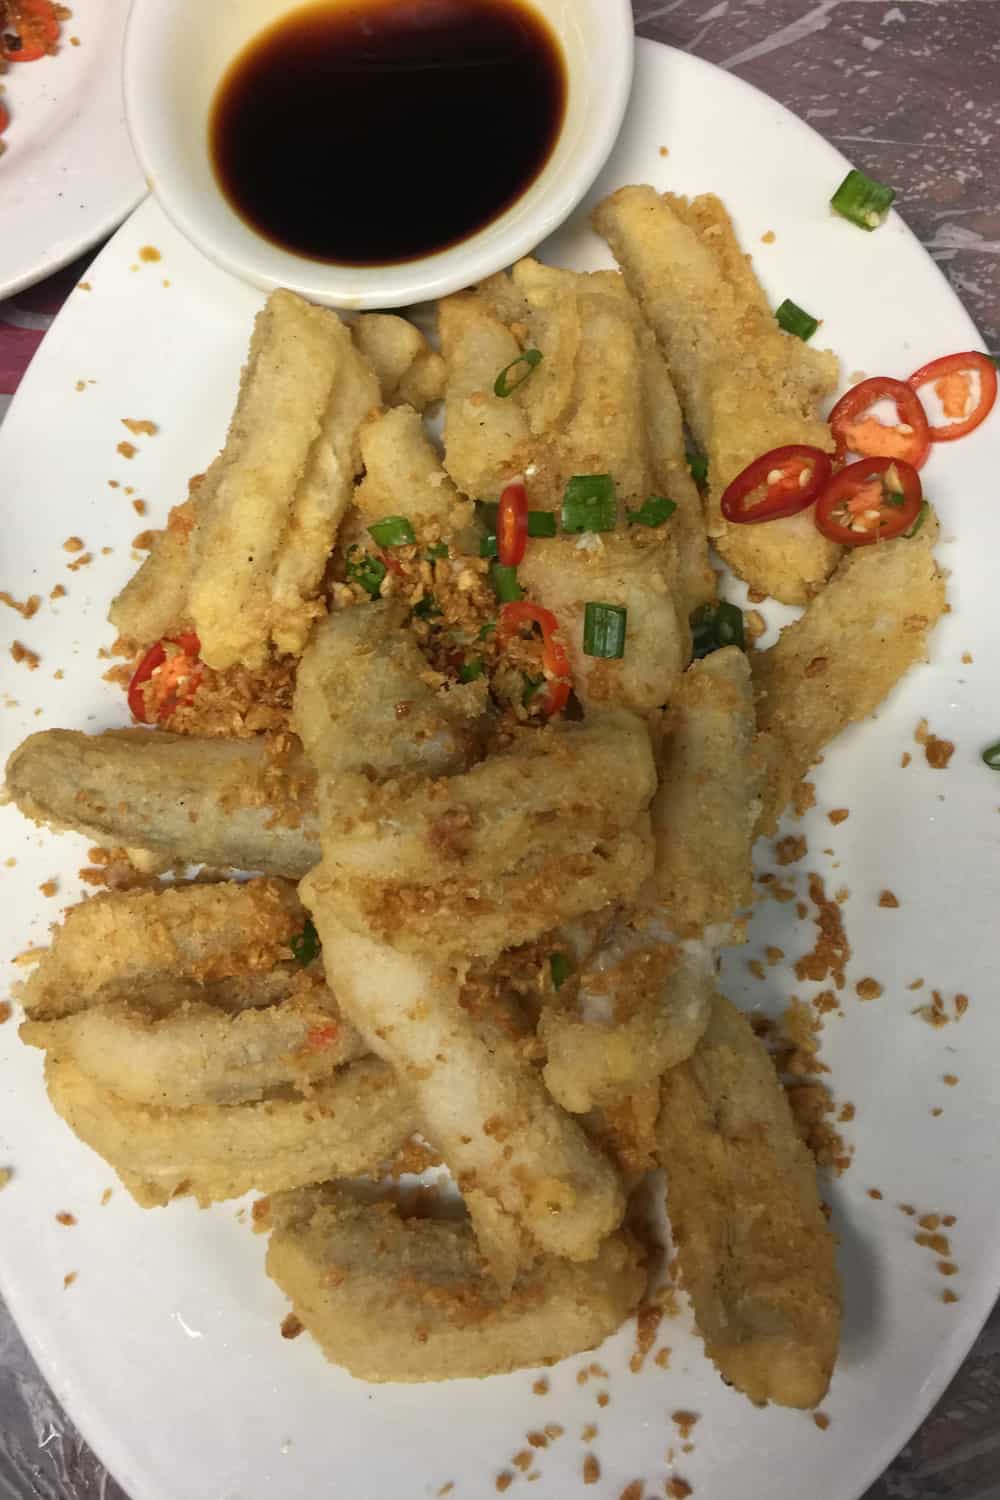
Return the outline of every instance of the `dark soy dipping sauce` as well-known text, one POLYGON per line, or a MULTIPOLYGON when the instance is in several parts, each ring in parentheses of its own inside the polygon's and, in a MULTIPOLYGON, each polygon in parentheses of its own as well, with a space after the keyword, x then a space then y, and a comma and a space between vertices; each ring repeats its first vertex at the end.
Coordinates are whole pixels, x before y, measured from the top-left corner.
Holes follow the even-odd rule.
POLYGON ((217 90, 209 127, 211 156, 218 181, 231 205, 254 230, 281 247, 319 261, 362 266, 405 262, 454 245, 496 219, 531 185, 548 160, 563 125, 567 88, 562 47, 541 16, 514 0, 343 0, 294 9, 252 41, 233 62, 217 90))

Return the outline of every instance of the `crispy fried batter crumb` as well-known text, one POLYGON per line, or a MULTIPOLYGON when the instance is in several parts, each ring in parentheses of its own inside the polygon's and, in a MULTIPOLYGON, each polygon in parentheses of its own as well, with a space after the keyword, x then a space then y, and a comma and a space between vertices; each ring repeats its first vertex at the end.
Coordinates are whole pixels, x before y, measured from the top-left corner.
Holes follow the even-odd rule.
POLYGON ((85 544, 82 539, 74 535, 67 538, 62 545, 63 549, 70 553, 78 553, 84 550, 85 544))
POLYGON ((902 768, 906 768, 911 764, 912 758, 911 753, 904 751, 901 756, 900 764, 902 768))
POLYGON ((883 1200, 883 1193, 878 1188, 870 1188, 868 1191, 868 1196, 873 1199, 878 1200, 883 1200))
POLYGON ((74 1227, 77 1223, 77 1219, 73 1214, 67 1211, 60 1211, 55 1216, 57 1222, 66 1227, 74 1227))
POLYGON ((698 1414, 684 1410, 679 1410, 672 1413, 671 1420, 679 1429, 683 1440, 688 1442, 692 1430, 697 1424, 700 1419, 698 1414))
POLYGON ((41 604, 41 596, 32 594, 26 601, 19 601, 5 590, 0 590, 0 602, 19 613, 26 620, 32 618, 37 612, 41 604))
POLYGON ((521 1450, 513 1457, 512 1462, 514 1466, 522 1472, 526 1472, 530 1468, 533 1458, 533 1454, 528 1450, 521 1450))
POLYGON ((642 1500, 644 1486, 643 1481, 638 1479, 633 1481, 624 1488, 619 1496, 619 1500, 642 1500))
POLYGON ((776 233, 772 230, 767 230, 761 237, 761 243, 770 244, 774 243, 776 239, 776 233))
POLYGON ((952 1304, 957 1302, 961 1299, 951 1290, 946 1288, 941 1294, 941 1299, 943 1303, 952 1304))
POLYGON ((514 1477, 510 1472, 505 1470, 500 1473, 496 1478, 495 1485, 496 1490, 501 1493, 505 1492, 510 1487, 514 1477))
POLYGON ((767 627, 763 616, 758 610, 753 609, 745 613, 744 620, 744 627, 747 639, 751 645, 755 645, 757 641, 765 634, 767 627))
POLYGON ((148 551, 152 549, 159 534, 156 530, 147 529, 137 534, 133 539, 131 544, 136 550, 143 551, 148 551))
POLYGON ((52 898, 57 894, 58 888, 58 881, 50 878, 40 884, 38 888, 41 894, 48 898, 52 898))
POLYGON ((141 499, 133 499, 131 503, 134 510, 138 515, 142 516, 147 513, 147 505, 145 501, 141 499))
POLYGON ((665 1482, 665 1493, 668 1500, 686 1500, 694 1493, 691 1485, 686 1481, 677 1477, 672 1477, 665 1482))
POLYGON ((923 977, 920 977, 910 983, 907 987, 909 991, 916 991, 920 989, 924 986, 925 981, 923 977))
POLYGON ((937 1263, 937 1269, 942 1276, 950 1277, 957 1274, 959 1269, 956 1263, 949 1261, 942 1260, 937 1263))
POLYGON ((883 987, 878 981, 870 977, 866 977, 857 982, 855 987, 858 997, 863 1001, 869 1001, 879 998, 883 993, 883 987))
POLYGON ((106 1206, 113 1194, 113 1188, 108 1187, 103 1190, 100 1200, 100 1206, 106 1206))
POLYGON ((545 1426, 544 1430, 546 1435, 550 1441, 555 1441, 563 1435, 565 1430, 560 1424, 550 1423, 545 1426))
POLYGON ((962 664, 973 664, 973 657, 972 653, 968 651, 963 651, 961 658, 962 664))
POLYGON ((908 1216, 913 1216, 916 1214, 916 1210, 911 1204, 905 1203, 899 1203, 898 1207, 901 1212, 908 1216))
POLYGON ((792 794, 792 803, 795 814, 800 817, 815 806, 816 800, 815 784, 807 780, 802 780, 795 787, 792 794))
POLYGON ((56 584, 50 592, 49 599, 55 600, 66 596, 67 592, 66 588, 61 584, 56 584))
POLYGON ((931 1249, 935 1254, 942 1256, 948 1256, 952 1253, 948 1237, 940 1232, 928 1233, 922 1231, 913 1236, 916 1243, 923 1248, 931 1249))
POLYGON ((116 445, 116 451, 124 458, 129 460, 133 458, 138 450, 134 444, 124 439, 116 445))
POLYGON ((600 1479, 601 1471, 600 1465, 598 1460, 594 1454, 590 1453, 585 1456, 583 1463, 583 1484, 590 1485, 597 1483, 600 1479))
POLYGON ((158 425, 153 421, 146 419, 122 418, 120 422, 134 435, 143 435, 154 436, 158 431, 158 425))
POLYGON ((155 246, 149 245, 143 245, 138 252, 140 261, 147 263, 152 263, 159 262, 162 258, 161 253, 155 246))
POLYGON ((646 1358, 655 1341, 663 1313, 662 1307, 652 1303, 644 1303, 639 1307, 636 1317, 636 1346, 629 1362, 630 1371, 635 1374, 641 1371, 646 1358))
POLYGON ((544 1432, 532 1431, 527 1434, 527 1441, 532 1447, 539 1448, 548 1448, 549 1439, 544 1432))
POLYGON ((769 965, 774 965, 782 961, 786 956, 783 949, 769 944, 765 949, 765 957, 769 965))
POLYGON ((604 1408, 608 1406, 610 1402, 610 1396, 605 1392, 599 1392, 596 1398, 597 1403, 599 1407, 604 1408))
POLYGON ((929 765, 935 769, 946 769, 955 751, 955 746, 954 742, 942 739, 930 733, 924 745, 925 757, 929 765))
POLYGON ((931 1116, 938 1119, 943 1113, 943 1109, 939 1106, 935 1106, 930 1111, 931 1116))
POLYGON ((449 1481, 442 1485, 437 1492, 439 1499, 448 1495, 454 1488, 454 1481, 449 1481))
POLYGON ((10 1019, 12 1012, 12 1008, 10 1002, 0 1002, 0 1024, 4 1024, 10 1019))
POLYGON ((668 1346, 664 1346, 659 1349, 654 1357, 654 1363, 660 1368, 665 1369, 669 1368, 671 1353, 671 1348, 668 1346))
POLYGON ((821 1411, 815 1411, 813 1414, 813 1419, 816 1426, 821 1430, 826 1431, 830 1426, 830 1417, 821 1411))
POLYGON ((550 1387, 549 1380, 543 1377, 535 1381, 532 1388, 534 1394, 539 1395, 543 1395, 548 1394, 550 1387))
POLYGON ((298 1337, 304 1330, 304 1325, 294 1313, 288 1313, 280 1325, 282 1339, 292 1340, 298 1337))
POLYGON ((764 967, 760 960, 756 959, 751 959, 747 961, 747 968, 757 979, 762 980, 766 977, 764 967))
POLYGON ((818 932, 813 950, 799 959, 795 965, 795 975, 802 981, 810 980, 819 982, 832 975, 836 988, 843 988, 845 981, 844 969, 852 954, 843 923, 843 917, 838 905, 827 898, 823 879, 819 875, 809 874, 809 893, 816 909, 815 920, 818 932))
POLYGON ((801 835, 788 835, 775 842, 774 851, 777 863, 782 867, 799 861, 806 855, 808 848, 806 838, 801 835))
POLYGON ((833 825, 838 825, 846 820, 850 814, 848 808, 837 808, 831 810, 828 814, 828 819, 833 825))
POLYGON ((942 1076, 942 1080, 946 1086, 953 1087, 957 1085, 959 1081, 959 1076, 949 1073, 942 1076))
POLYGON ((846 1102, 841 1107, 837 1115, 838 1123, 848 1123, 854 1120, 856 1116, 856 1108, 854 1104, 850 1102, 846 1102))
POLYGON ((895 894, 890 889, 883 889, 880 893, 878 899, 878 905, 882 908, 895 909, 899 907, 900 903, 895 894))
POLYGON ((12 1179, 13 1173, 11 1168, 0 1168, 0 1191, 7 1187, 12 1179))
POLYGON ((15 639, 10 648, 9 653, 15 664, 25 664, 30 671, 36 670, 41 660, 40 655, 27 647, 21 642, 15 639))
POLYGON ((69 1288, 77 1280, 78 1274, 76 1271, 67 1272, 63 1279, 63 1284, 64 1290, 69 1288))

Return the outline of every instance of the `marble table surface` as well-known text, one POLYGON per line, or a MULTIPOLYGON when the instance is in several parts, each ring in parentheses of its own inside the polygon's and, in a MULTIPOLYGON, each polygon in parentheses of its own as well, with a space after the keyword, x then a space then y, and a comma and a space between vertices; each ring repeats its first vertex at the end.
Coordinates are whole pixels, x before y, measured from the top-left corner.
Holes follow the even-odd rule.
MULTIPOLYGON (((1000 0, 714 0, 633 0, 638 31, 730 68, 796 111, 841 148, 856 165, 899 189, 899 207, 976 319, 990 352, 1000 351, 1000 0)), ((1000 1500, 1000 1314, 998 1309, 938 1406, 864 1500, 1000 1500)), ((51 1397, 9 1319, 0 1305, 0 1500, 127 1500, 51 1397)))

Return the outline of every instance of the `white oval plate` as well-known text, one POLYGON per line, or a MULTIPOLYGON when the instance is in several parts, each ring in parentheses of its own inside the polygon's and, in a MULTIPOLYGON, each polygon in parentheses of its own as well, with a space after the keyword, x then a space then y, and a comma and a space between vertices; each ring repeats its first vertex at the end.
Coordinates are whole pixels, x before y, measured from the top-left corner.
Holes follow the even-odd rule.
POLYGON ((146 189, 125 128, 120 78, 122 45, 129 0, 75 0, 72 17, 63 23, 59 53, 34 63, 12 64, 3 76, 4 98, 12 118, 3 140, 7 148, 0 157, 0 201, 3 205, 0 238, 0 298, 7 297, 55 272, 110 233, 140 201, 146 189), (71 45, 70 36, 79 37, 79 46, 71 45))
MULTIPOLYGON (((98 1202, 114 1176, 48 1109, 37 1054, 19 1045, 13 1023, 0 1031, 0 1159, 17 1173, 0 1200, 2 1289, 57 1395, 135 1500, 298 1500, 439 1496, 450 1482, 455 1500, 488 1500, 530 1431, 555 1422, 566 1432, 536 1456, 535 1500, 561 1500, 580 1486, 588 1422, 603 1476, 589 1493, 614 1500, 638 1477, 657 1495, 675 1472, 704 1500, 855 1500, 930 1408, 973 1340, 1000 1282, 999 1122, 993 1083, 1000 1036, 991 957, 1000 900, 1000 781, 980 764, 979 749, 1000 734, 993 668, 998 642, 995 574, 1000 528, 993 492, 1000 463, 1000 415, 974 437, 932 455, 924 474, 941 512, 953 610, 934 635, 932 663, 908 677, 874 720, 844 735, 817 770, 818 808, 804 822, 810 855, 781 873, 804 893, 806 867, 851 890, 844 909, 854 950, 842 1019, 830 1017, 822 1038, 838 1099, 855 1105, 853 1167, 827 1187, 841 1236, 846 1315, 842 1354, 820 1431, 807 1413, 755 1409, 723 1385, 702 1354, 686 1311, 660 1330, 671 1364, 629 1373, 634 1330, 549 1371, 550 1394, 532 1394, 533 1373, 443 1386, 366 1387, 325 1362, 307 1336, 288 1344, 277 1333, 287 1305, 262 1271, 264 1249, 231 1203, 201 1213, 188 1202, 143 1214, 118 1187, 106 1208, 98 1202), (945 1281, 897 1203, 958 1216, 950 1235, 959 1275, 945 1281), (932 987, 972 997, 964 1020, 935 1031, 910 1012, 932 987), (958 746, 948 771, 931 770, 912 736, 920 717, 958 746), (701 1415, 686 1454, 669 1415, 681 1407, 701 1415), (871 975, 886 987, 881 1000, 862 1005, 853 984, 871 975), (610 1378, 576 1379, 594 1358, 610 1378), (898 911, 877 906, 883 886, 897 893, 898 911), (851 818, 834 828, 824 813, 848 806, 851 818), (79 1221, 67 1229, 54 1216, 66 1209, 79 1221)), ((149 202, 121 231, 90 272, 93 292, 76 291, 42 346, 0 435, 9 516, 0 586, 47 600, 29 623, 3 609, 2 630, 40 652, 39 670, 4 667, 9 706, 0 719, 6 747, 45 724, 97 728, 124 722, 121 692, 100 681, 107 601, 133 568, 128 542, 142 526, 159 523, 220 445, 259 295, 200 259, 149 202), (161 424, 130 462, 117 455, 124 416, 161 424), (73 574, 61 542, 80 535, 95 561, 73 574), (141 522, 112 478, 151 504, 141 522), (161 249, 161 263, 136 263, 140 244, 161 249), (56 581, 70 590, 56 605, 47 598, 56 581)), ((844 370, 905 374, 929 357, 980 342, 955 296, 898 218, 871 236, 831 216, 826 202, 845 171, 841 156, 777 104, 700 60, 645 42, 626 130, 596 192, 634 180, 723 195, 775 301, 787 295, 825 319, 820 338, 841 353, 844 370)), ((4 929, 8 953, 42 941, 59 905, 38 895, 39 884, 58 875, 62 902, 73 897, 86 842, 29 829, 12 808, 2 811, 4 929)), ((728 962, 727 989, 741 1003, 779 1008, 797 986, 782 966, 756 981, 745 964, 773 942, 793 958, 813 943, 793 904, 763 903, 754 919, 751 944, 728 962)), ((606 261, 582 211, 544 253, 583 268, 606 261)))

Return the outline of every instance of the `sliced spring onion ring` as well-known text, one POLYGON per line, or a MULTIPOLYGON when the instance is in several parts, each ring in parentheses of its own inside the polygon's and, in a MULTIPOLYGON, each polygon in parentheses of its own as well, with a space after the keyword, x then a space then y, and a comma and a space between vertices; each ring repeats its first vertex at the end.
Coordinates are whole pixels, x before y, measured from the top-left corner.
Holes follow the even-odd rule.
POLYGON ((692 634, 692 653, 695 659, 701 659, 719 649, 733 644, 745 651, 745 633, 743 612, 734 604, 724 601, 703 604, 692 614, 690 622, 692 634))
POLYGON ((776 310, 775 317, 780 327, 786 332, 799 338, 806 343, 819 328, 819 321, 787 297, 776 310))
POLYGON ((476 680, 483 676, 485 669, 482 658, 476 657, 465 661, 459 671, 459 680, 463 683, 468 683, 476 680))
POLYGON ((494 383, 494 394, 501 398, 507 398, 522 384, 528 379, 543 358, 541 351, 534 347, 525 351, 500 371, 494 383))
POLYGON ((583 642, 584 654, 601 659, 621 659, 624 654, 627 629, 627 608, 617 605, 590 601, 585 604, 583 642))
POLYGON ((613 531, 617 518, 617 504, 612 477, 608 474, 574 475, 567 483, 562 502, 562 524, 564 531, 572 533, 613 531))
POLYGON ((373 598, 378 597, 382 582, 388 570, 385 564, 379 559, 365 552, 356 544, 348 548, 346 570, 348 579, 364 588, 373 598))
POLYGON ((982 750, 981 759, 990 769, 1000 771, 1000 740, 982 750))
POLYGON ((500 602, 506 604, 520 601, 523 592, 518 582, 516 568, 495 562, 491 569, 491 575, 497 597, 500 602))
POLYGON ((708 467, 708 461, 706 456, 691 446, 687 446, 685 452, 686 461, 693 479, 699 487, 703 487, 707 481, 708 467))
POLYGON ((667 520, 677 508, 676 503, 668 498, 660 496, 649 496, 638 509, 626 511, 627 517, 630 524, 637 524, 652 528, 658 526, 667 520))
POLYGON ((896 196, 895 190, 876 181, 857 169, 852 169, 843 180, 830 200, 832 208, 839 214, 869 232, 877 228, 883 223, 896 196))
POLYGON ((560 951, 556 951, 550 954, 549 963, 553 986, 556 991, 560 990, 563 985, 572 973, 572 964, 567 954, 560 951))
POLYGON ((289 943, 294 959, 304 967, 313 962, 320 952, 320 943, 317 931, 311 919, 307 919, 303 930, 291 938, 289 943))
POLYGON ((394 547, 414 544, 416 540, 411 523, 406 517, 397 515, 386 517, 368 527, 370 535, 380 547, 394 547))

